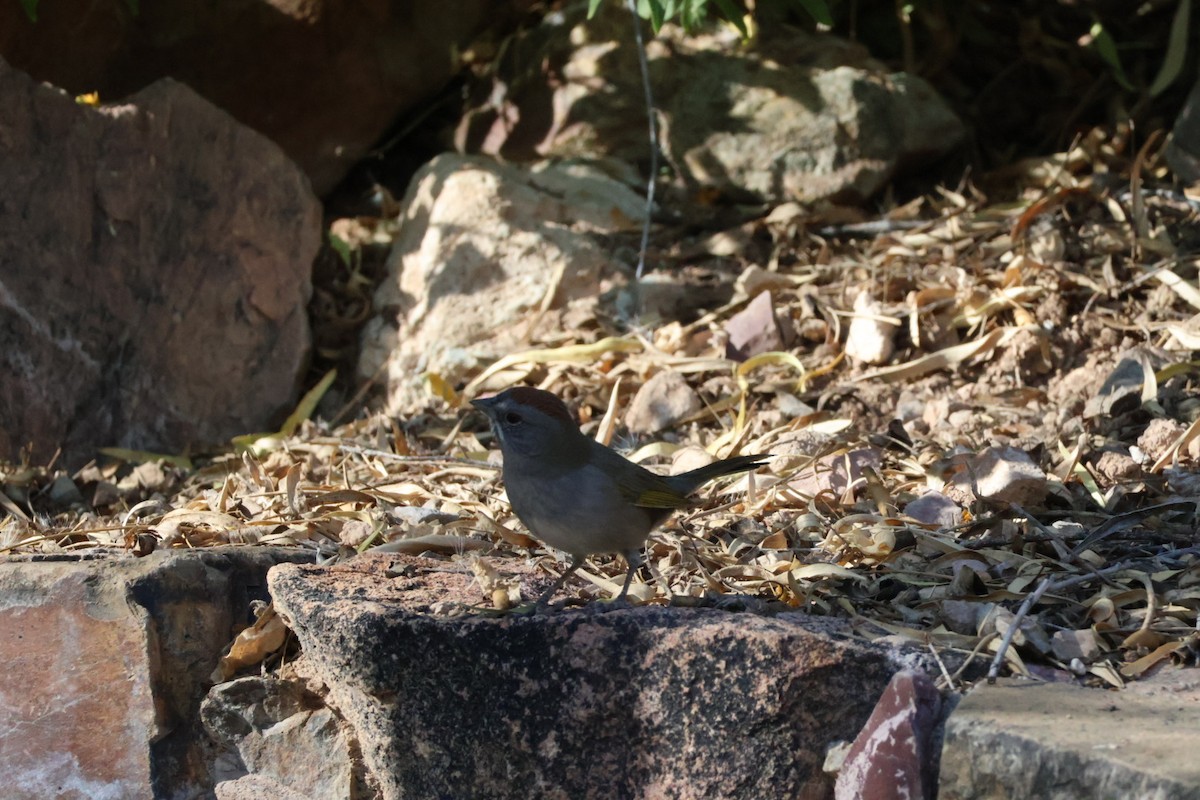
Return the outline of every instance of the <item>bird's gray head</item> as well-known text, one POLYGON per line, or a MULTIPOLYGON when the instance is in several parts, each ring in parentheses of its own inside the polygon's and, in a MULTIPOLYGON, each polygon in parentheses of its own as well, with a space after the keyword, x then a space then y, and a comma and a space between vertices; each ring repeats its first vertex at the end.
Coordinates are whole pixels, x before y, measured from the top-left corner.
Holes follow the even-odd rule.
POLYGON ((583 435, 578 428, 578 422, 560 398, 548 392, 530 387, 514 387, 492 397, 473 400, 472 404, 488 416, 506 459, 517 457, 551 457, 583 435))

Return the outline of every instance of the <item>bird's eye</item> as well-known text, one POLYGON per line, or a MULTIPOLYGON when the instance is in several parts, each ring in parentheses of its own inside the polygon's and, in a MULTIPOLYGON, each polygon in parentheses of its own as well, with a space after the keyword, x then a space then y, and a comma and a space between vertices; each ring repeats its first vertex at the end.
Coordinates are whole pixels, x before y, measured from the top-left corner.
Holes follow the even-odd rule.
POLYGON ((515 412, 507 412, 504 419, 506 423, 512 425, 520 424, 523 420, 519 414, 515 412))

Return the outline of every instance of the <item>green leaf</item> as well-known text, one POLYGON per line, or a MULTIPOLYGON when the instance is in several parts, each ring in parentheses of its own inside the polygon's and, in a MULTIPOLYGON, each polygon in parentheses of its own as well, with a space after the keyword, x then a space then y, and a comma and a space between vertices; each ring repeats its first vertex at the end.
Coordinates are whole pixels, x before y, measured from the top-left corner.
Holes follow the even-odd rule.
POLYGON ((820 24, 828 26, 832 26, 834 23, 833 17, 825 0, 792 0, 794 4, 801 8, 820 24))
POLYGON ((595 15, 602 1, 603 0, 589 0, 588 11, 587 15, 588 19, 592 19, 595 15))
POLYGON ((1190 10, 1191 0, 1180 0, 1173 22, 1163 63, 1149 90, 1150 96, 1157 96, 1175 81, 1182 69, 1186 58, 1190 19, 1190 10))
POLYGON ((706 17, 706 0, 683 0, 680 4, 681 12, 680 10, 681 21, 685 31, 692 31, 701 25, 706 17))
POLYGON ((30 21, 36 23, 37 21, 37 7, 40 0, 19 0, 26 15, 30 21))
POLYGON ((330 247, 340 258, 346 267, 352 266, 352 253, 350 245, 343 239, 333 233, 328 233, 328 240, 330 247))
POLYGON ((660 30, 665 20, 665 9, 661 0, 644 0, 648 7, 650 19, 653 31, 657 34, 660 30))
POLYGON ((324 376, 319 383, 306 393, 292 413, 285 421, 280 431, 280 435, 284 438, 292 436, 300 424, 310 417, 320 400, 336 378, 337 370, 333 369, 324 376))
POLYGON ((1101 57, 1109 66, 1115 78, 1121 86, 1130 91, 1134 88, 1126 76, 1120 61, 1115 42, 1099 20, 1095 20, 1090 30, 1092 41, 1091 45, 1101 57))

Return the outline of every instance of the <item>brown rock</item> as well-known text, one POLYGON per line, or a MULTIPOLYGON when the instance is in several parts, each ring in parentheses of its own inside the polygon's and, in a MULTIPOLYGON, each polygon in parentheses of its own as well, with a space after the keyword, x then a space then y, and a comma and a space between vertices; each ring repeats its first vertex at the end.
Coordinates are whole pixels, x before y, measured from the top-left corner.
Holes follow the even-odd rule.
POLYGON ((745 308, 730 318, 725 326, 729 339, 726 346, 726 357, 738 361, 744 361, 755 355, 782 349, 783 342, 778 323, 775 317, 772 297, 769 291, 762 291, 745 308))
POLYGON ((494 25, 524 3, 495 3, 482 0, 460 0, 444 13, 432 13, 420 2, 363 3, 334 0, 278 0, 217 6, 190 0, 159 0, 144 4, 117 2, 73 6, 52 2, 37 3, 37 23, 29 21, 18 2, 0 3, 0 55, 17 68, 76 94, 98 91, 103 101, 122 97, 167 76, 182 82, 242 122, 277 142, 305 171, 319 194, 324 194, 373 147, 399 114, 432 98, 458 70, 457 55, 485 25, 494 25))
POLYGON ((265 598, 264 574, 270 565, 291 558, 307 558, 306 553, 265 548, 156 553, 140 559, 119 555, 91 558, 13 558, 0 563, 0 660, 6 667, 0 683, 0 754, 7 768, 5 797, 75 800, 179 795, 210 783, 203 732, 197 714, 209 674, 236 630, 247 622, 250 600, 265 598))
POLYGON ((930 677, 918 672, 906 671, 894 676, 863 729, 855 740, 839 774, 836 785, 836 800, 903 800, 932 799, 936 796, 937 753, 934 747, 936 731, 941 717, 941 698, 930 677))
POLYGON ((702 406, 700 398, 680 373, 668 369, 655 374, 636 393, 626 415, 626 425, 633 433, 650 434, 667 429, 700 410, 702 406))
POLYGON ((150 742, 167 731, 154 703, 153 678, 155 653, 149 651, 143 614, 130 613, 120 586, 96 587, 92 582, 99 571, 76 564, 4 565, 0 566, 5 605, 0 615, 0 654, 5 665, 0 716, 0 755, 6 765, 6 791, 17 790, 21 797, 62 797, 78 799, 150 796, 152 783, 150 742))
POLYGON ((174 453, 262 428, 293 403, 310 341, 305 307, 311 292, 309 275, 320 237, 320 209, 303 176, 273 144, 240 125, 177 82, 163 81, 135 95, 127 105, 93 109, 0 63, 0 137, 6 153, 0 164, 0 262, 6 265, 0 283, 0 458, 13 457, 24 444, 32 443, 34 460, 48 460, 60 446, 69 464, 87 460, 99 445, 174 453))
POLYGON ((269 577, 274 603, 301 640, 308 672, 329 687, 329 700, 354 727, 367 765, 385 800, 402 797, 589 798, 634 797, 710 798, 826 797, 831 787, 820 769, 827 744, 855 734, 895 668, 886 650, 828 634, 845 630, 838 622, 790 612, 768 617, 709 610, 648 607, 604 612, 597 607, 546 615, 436 617, 422 611, 434 604, 477 603, 481 592, 468 573, 429 559, 370 555, 330 568, 280 566, 269 577))

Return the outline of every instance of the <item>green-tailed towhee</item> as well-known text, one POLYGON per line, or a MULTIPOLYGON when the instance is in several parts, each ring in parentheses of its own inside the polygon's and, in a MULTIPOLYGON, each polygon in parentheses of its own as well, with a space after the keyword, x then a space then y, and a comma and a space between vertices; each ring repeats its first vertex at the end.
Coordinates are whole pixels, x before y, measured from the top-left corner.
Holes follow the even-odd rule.
POLYGON ((536 602, 543 607, 590 554, 622 553, 629 565, 618 600, 625 598, 635 573, 643 561, 641 549, 652 530, 678 508, 688 505, 688 495, 710 480, 729 474, 750 470, 765 463, 767 456, 747 455, 722 460, 679 475, 665 476, 650 472, 582 433, 564 403, 552 393, 528 387, 513 387, 495 396, 471 401, 489 417, 503 455, 503 477, 510 503, 517 516, 539 540, 572 556, 568 570, 536 602))

